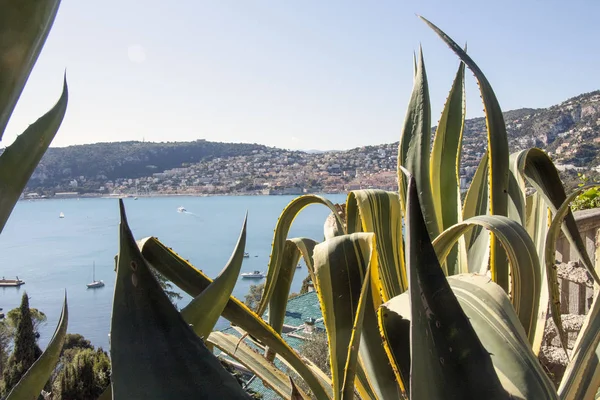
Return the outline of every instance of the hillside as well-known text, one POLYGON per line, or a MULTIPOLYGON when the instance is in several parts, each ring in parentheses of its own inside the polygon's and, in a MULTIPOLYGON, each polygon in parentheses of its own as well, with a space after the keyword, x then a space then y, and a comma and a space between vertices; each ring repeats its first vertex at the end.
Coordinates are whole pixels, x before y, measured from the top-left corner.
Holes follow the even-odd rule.
MULTIPOLYGON (((192 142, 154 143, 132 142, 104 143, 49 149, 29 183, 29 190, 51 194, 58 191, 77 191, 81 193, 135 193, 139 191, 153 193, 251 193, 284 189, 294 193, 303 190, 321 190, 340 191, 363 187, 394 188, 395 182, 397 143, 361 147, 345 151, 316 152, 291 151, 253 144, 220 143, 199 140, 192 142)), ((544 148, 564 172, 563 179, 578 168, 587 172, 600 167, 600 90, 578 96, 546 109, 519 109, 504 113, 511 152, 530 147, 544 148)), ((485 147, 486 128, 484 118, 466 120, 463 149, 462 175, 469 180, 485 147)))

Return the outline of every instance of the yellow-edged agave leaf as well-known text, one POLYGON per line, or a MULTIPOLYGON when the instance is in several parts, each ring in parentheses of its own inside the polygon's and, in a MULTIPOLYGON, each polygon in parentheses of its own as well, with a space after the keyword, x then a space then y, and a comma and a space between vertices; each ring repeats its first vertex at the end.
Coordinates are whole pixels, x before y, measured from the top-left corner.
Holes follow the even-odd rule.
POLYGON ((411 178, 408 185, 406 218, 407 240, 406 247, 411 315, 410 334, 411 344, 410 399, 509 399, 508 395, 501 385, 491 360, 490 354, 485 349, 454 295, 442 270, 433 246, 430 240, 419 202, 417 186, 415 180, 411 178))
POLYGON ((568 365, 558 390, 558 393, 561 400, 571 400, 590 399, 597 398, 597 394, 599 390, 600 384, 600 303, 599 296, 596 294, 591 308, 587 315, 572 352, 572 358, 568 365))
MULTIPOLYGON (((410 315, 410 305, 408 301, 403 303, 396 301, 389 301, 381 305, 378 311, 378 321, 384 344, 387 355, 396 375, 397 379, 401 386, 404 393, 410 393, 410 320, 404 318, 410 315), (392 304, 394 309, 389 309, 392 304), (404 310, 398 308, 404 306, 404 310)), ((408 294, 404 297, 408 298, 408 294)))
POLYGON ((120 241, 111 325, 110 353, 112 365, 111 377, 113 397, 117 399, 192 399, 203 398, 244 399, 249 398, 233 376, 227 372, 176 310, 154 277, 140 252, 128 227, 122 200, 120 200, 121 217, 120 230, 120 241))
POLYGON ((305 195, 294 199, 285 208, 279 218, 275 229, 270 258, 266 280, 261 300, 257 308, 257 314, 260 315, 264 312, 269 302, 277 281, 281 266, 284 248, 289 230, 293 221, 302 209, 312 204, 321 204, 326 206, 331 210, 335 217, 338 224, 338 230, 343 232, 343 223, 333 203, 323 197, 314 195, 305 195))
MULTIPOLYGON (((307 358, 300 356, 306 365, 315 375, 320 380, 328 395, 327 399, 328 397, 330 400, 333 396, 332 382, 330 377, 326 374, 317 366, 313 362, 307 358)), ((279 361, 288 368, 293 371, 295 370, 291 364, 287 360, 283 358, 279 355, 276 356, 278 362, 279 361)))
MULTIPOLYGON (((411 179, 408 190, 407 215, 407 265, 409 273, 409 287, 411 318, 410 330, 411 352, 410 398, 417 399, 474 398, 508 398, 494 371, 490 356, 482 345, 452 292, 444 275, 428 236, 418 200, 416 183, 411 179)), ((395 311, 392 303, 388 301, 387 308, 388 312, 395 311)))
MULTIPOLYGON (((402 233, 402 221, 400 199, 397 193, 373 189, 353 191, 348 194, 346 210, 348 233, 365 232, 373 232, 378 239, 376 243, 377 247, 379 270, 373 272, 377 274, 379 279, 375 279, 372 284, 379 287, 377 293, 381 293, 384 301, 404 292, 408 288, 404 262, 403 242, 402 233)), ((376 307, 380 304, 376 303, 376 307)))
MULTIPOLYGON (((489 208, 490 214, 495 215, 507 216, 508 208, 509 172, 509 149, 505 123, 502 112, 494 92, 486 77, 478 66, 456 42, 436 26, 424 18, 420 17, 450 48, 467 66, 474 74, 478 82, 484 107, 488 138, 488 149, 489 167, 488 171, 489 179, 489 208)), ((490 270, 493 280, 507 291, 509 284, 507 270, 508 269, 506 256, 493 236, 490 242, 490 270)))
POLYGON ((526 186, 525 181, 519 169, 519 152, 510 154, 509 164, 510 168, 508 192, 508 212, 507 216, 512 219, 521 223, 524 227, 527 223, 526 218, 526 186))
POLYGON ((34 65, 41 51, 52 26, 60 4, 60 0, 48 0, 44 1, 30 0, 13 1, 9 0, 1 0, 0 5, 0 38, 0 52, 3 56, 0 60, 0 140, 2 137, 11 115, 34 65))
MULTIPOLYGON (((537 329, 540 331, 544 330, 547 318, 547 312, 549 299, 552 298, 551 305, 559 301, 558 280, 554 282, 549 292, 548 278, 545 260, 545 254, 546 238, 551 220, 549 210, 543 198, 537 192, 526 198, 526 230, 533 241, 538 255, 540 266, 540 270, 541 288, 539 296, 539 300, 537 329)), ((541 342, 538 347, 537 342, 531 347, 534 354, 538 355, 541 347, 541 342)))
POLYGON ((455 225, 438 236, 433 243, 434 247, 439 259, 443 260, 459 237, 474 226, 481 226, 493 233, 499 240, 510 260, 511 268, 510 290, 513 305, 530 340, 534 347, 539 347, 543 336, 543 324, 539 324, 538 316, 539 300, 542 285, 540 273, 540 267, 535 246, 525 229, 517 222, 507 217, 499 216, 476 216, 455 225))
MULTIPOLYGON (((409 103, 399 144, 398 165, 407 169, 417 180, 420 190, 419 194, 425 220, 431 237, 436 237, 439 231, 433 199, 431 192, 429 159, 430 153, 431 131, 431 113, 427 79, 422 50, 420 49, 413 89, 409 103)), ((406 201, 405 193, 406 189, 406 179, 399 169, 398 176, 400 197, 403 207, 406 201)))
MULTIPOLYGON (((439 233, 461 221, 462 209, 460 194, 460 170, 461 148, 465 116, 464 71, 464 63, 461 62, 448 97, 435 133, 430 159, 430 173, 431 189, 438 225, 439 233)), ((459 249, 458 244, 452 250, 443 266, 446 270, 446 275, 453 275, 460 272, 458 263, 459 249)))
MULTIPOLYGON (((245 330, 248 334, 252 335, 252 339, 260 342, 288 361, 290 365, 306 382, 317 398, 327 399, 331 397, 319 378, 305 361, 301 359, 298 355, 268 324, 236 298, 231 296, 223 311, 223 316, 231 322, 245 330)), ((154 237, 149 237, 140 241, 139 246, 143 256, 150 264, 170 281, 191 296, 196 297, 209 286, 212 280, 154 237)))
MULTIPOLYGON (((0 232, 4 227, 6 222, 28 181, 56 134, 60 126, 66 111, 68 99, 68 91, 65 79, 61 97, 53 108, 26 129, 0 156, 0 232)), ((0 16, 0 20, 4 20, 5 5, 0 16)), ((0 66, 0 77, 5 72, 0 66)), ((4 37, 0 42, 0 49, 3 45, 4 37)), ((7 8, 15 8, 14 3, 7 8)), ((4 26, 0 25, 0 31, 4 30, 4 26)), ((2 90, 2 84, 0 84, 0 93, 2 90)), ((49 5, 57 2, 48 2, 49 5)), ((5 61, 0 60, 0 64, 5 61)))
POLYGON ((548 280, 548 284, 552 291, 552 295, 551 310, 552 318, 557 328, 563 349, 567 352, 567 337, 562 327, 562 323, 560 309, 560 297, 557 273, 555 262, 556 242, 561 231, 561 227, 566 216, 571 214, 570 205, 573 200, 580 194, 593 187, 600 187, 600 185, 590 185, 579 188, 569 195, 555 213, 554 217, 548 231, 545 244, 545 263, 548 280))
POLYGON ((212 283, 186 306, 181 310, 181 314, 185 321, 192 326, 195 333, 202 338, 207 337, 213 329, 224 309, 237 282, 243 261, 246 239, 247 213, 246 215, 238 241, 234 250, 227 264, 219 275, 214 279, 212 283))
MULTIPOLYGON (((228 334, 221 332, 212 332, 208 337, 208 341, 225 353, 239 362, 259 377, 267 386, 271 388, 282 397, 288 396, 292 389, 288 377, 262 356, 234 335, 228 334)), ((299 389, 297 389, 301 399, 310 399, 305 393, 299 389)))
MULTIPOLYGON (((555 166, 547 154, 538 148, 533 148, 520 153, 518 160, 520 170, 527 180, 544 198, 550 207, 554 213, 565 201, 567 196, 555 166)), ((565 236, 573 246, 590 274, 594 279, 596 283, 600 284, 600 279, 586 250, 585 245, 579 233, 573 214, 569 209, 563 223, 562 228, 565 236)))
POLYGON ((67 297, 65 292, 65 295, 62 310, 56 330, 47 347, 43 353, 27 371, 7 396, 5 400, 37 400, 42 390, 51 376, 59 360, 67 330, 68 320, 68 314, 67 297))
MULTIPOLYGON (((463 220, 480 215, 486 215, 488 211, 488 157, 486 151, 483 155, 477 168, 466 195, 463 207, 463 220)), ((468 264, 466 269, 462 263, 460 273, 470 272, 479 273, 488 269, 489 255, 489 233, 485 231, 482 227, 477 227, 465 233, 465 242, 467 253, 468 264)))

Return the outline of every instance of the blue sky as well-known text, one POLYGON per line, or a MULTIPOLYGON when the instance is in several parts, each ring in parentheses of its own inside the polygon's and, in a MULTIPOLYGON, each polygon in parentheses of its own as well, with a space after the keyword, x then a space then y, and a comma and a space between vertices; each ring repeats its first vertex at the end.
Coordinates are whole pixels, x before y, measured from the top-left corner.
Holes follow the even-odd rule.
MULTIPOLYGON (((442 28, 459 43, 467 42, 470 54, 488 76, 503 109, 550 106, 580 93, 600 89, 600 25, 596 24, 600 9, 598 1, 473 1, 390 1, 254 0, 102 1, 63 0, 55 24, 7 129, 2 145, 6 145, 58 100, 65 67, 70 90, 70 104, 64 121, 53 146, 124 140, 175 141, 202 139, 230 142, 247 142, 294 149, 343 149, 398 140, 412 86, 412 53, 422 44, 429 81, 432 106, 432 122, 435 126, 458 64, 456 57, 414 14, 421 14, 442 28)), ((469 73, 467 87, 467 117, 482 116, 482 107, 474 80, 469 73)))

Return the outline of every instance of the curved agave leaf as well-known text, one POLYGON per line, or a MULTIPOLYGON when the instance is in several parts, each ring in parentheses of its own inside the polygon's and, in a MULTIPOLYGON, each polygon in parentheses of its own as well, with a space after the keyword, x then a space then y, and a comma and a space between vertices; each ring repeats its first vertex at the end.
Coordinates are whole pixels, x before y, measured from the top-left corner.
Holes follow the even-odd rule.
MULTIPOLYGON (((225 353, 239 362, 259 377, 267 386, 271 388, 281 396, 284 397, 288 396, 292 389, 287 375, 286 375, 249 346, 235 336, 221 332, 212 332, 208 337, 208 341, 225 353)), ((296 389, 301 399, 310 399, 302 390, 296 389)))
POLYGON ((290 400, 301 400, 305 397, 302 397, 298 388, 294 383, 291 377, 289 377, 290 385, 291 385, 291 389, 289 397, 290 400))
POLYGON ((573 400, 597 398, 600 384, 600 301, 596 292, 592 306, 586 317, 586 318, 573 349, 572 358, 568 365, 558 390, 558 393, 561 400, 573 400))
MULTIPOLYGON (((530 348, 527 338, 510 302, 504 291, 485 276, 470 274, 462 274, 448 277, 448 282, 460 305, 484 347, 490 355, 497 374, 505 390, 509 392, 513 399, 556 399, 557 396, 552 383, 547 377, 530 348)), ((405 326, 411 318, 409 297, 407 293, 393 299, 382 307, 387 315, 384 320, 388 325, 398 321, 405 326)), ((398 341, 406 342, 408 339, 390 336, 391 345, 402 345, 398 341)), ((405 357, 402 350, 400 356, 405 357)), ((404 329, 401 325, 396 327, 404 329)))
POLYGON ((317 245, 314 251, 315 275, 318 288, 317 292, 323 313, 328 339, 334 399, 352 398, 353 394, 360 339, 362 333, 364 314, 371 306, 367 304, 367 298, 370 291, 370 269, 376 267, 377 257, 374 233, 356 233, 333 238, 317 245))
POLYGON ((60 4, 60 0, 41 1, 31 0, 22 0, 17 2, 9 1, 3 1, 0 6, 2 10, 0 17, 0 52, 3 56, 0 60, 0 140, 3 135, 11 115, 34 65, 41 51, 52 26, 60 4))
MULTIPOLYGON (((378 323, 381 332, 386 353, 393 368, 397 379, 404 393, 410 393, 410 320, 404 318, 411 315, 409 301, 401 303, 396 300, 399 296, 381 305, 378 311, 378 323)), ((404 296, 408 299, 408 293, 404 296)))
POLYGON ((121 220, 120 229, 120 241, 111 326, 110 354, 112 363, 111 381, 114 398, 158 399, 175 398, 179 399, 212 398, 249 398, 233 376, 229 374, 179 314, 157 282, 137 247, 132 234, 127 224, 123 203, 120 199, 121 220))
MULTIPOLYGON (((225 307, 222 315, 231 322, 248 332, 254 339, 259 341, 288 361, 290 365, 306 382, 317 398, 322 399, 330 398, 326 387, 306 362, 302 360, 294 350, 259 316, 246 307, 242 302, 232 296, 225 307)), ((145 259, 154 268, 160 272, 169 280, 191 296, 196 297, 213 281, 155 238, 150 237, 140 241, 139 246, 145 259)))
POLYGON ((485 349, 453 293, 441 268, 433 246, 430 241, 426 225, 421 211, 416 182, 412 177, 408 184, 407 203, 407 259, 411 315, 410 336, 411 342, 410 399, 509 399, 508 395, 503 388, 494 370, 490 355, 485 349))
MULTIPOLYGON (((422 50, 420 49, 413 89, 409 103, 399 144, 398 165, 406 168, 417 180, 420 189, 419 193, 425 219, 431 238, 436 237, 439 232, 431 190, 429 157, 430 153, 431 129, 431 116, 428 86, 422 50)), ((398 174, 399 191, 402 207, 405 208, 406 198, 406 180, 399 169, 398 174)))
MULTIPOLYGON (((474 74, 478 82, 484 107, 486 124, 488 132, 489 182, 489 208, 490 214, 495 215, 508 216, 509 167, 509 153, 508 142, 505 124, 502 112, 491 86, 482 71, 465 51, 446 34, 436 26, 424 18, 420 17, 450 48, 467 66, 474 74)), ((497 240, 493 236, 490 245, 490 270, 493 280, 508 292, 509 281, 506 272, 508 268, 506 256, 502 251, 497 240)))
MULTIPOLYGON (((439 232, 461 221, 460 172, 461 147, 465 116, 464 67, 464 63, 461 62, 437 127, 430 158, 430 177, 432 192, 439 232)), ((451 252, 443 266, 446 271, 446 275, 453 275, 460 272, 458 245, 451 252)))
POLYGON ((507 254, 511 265, 511 290, 512 302, 533 346, 539 348, 543 335, 545 321, 541 321, 537 318, 541 288, 540 266, 535 247, 528 234, 518 222, 503 216, 479 216, 471 218, 448 229, 438 236, 433 243, 434 247, 439 259, 443 260, 458 238, 474 226, 482 226, 493 233, 498 238, 507 254))
POLYGON ((67 295, 65 294, 61 315, 55 332, 46 349, 25 374, 7 396, 6 400, 35 400, 39 398, 40 393, 51 376, 58 362, 67 331, 68 319, 67 295))
MULTIPOLYGON (((488 210, 488 157, 486 151, 483 155, 467 192, 463 208, 463 220, 480 215, 486 215, 488 210)), ((467 251, 468 266, 461 265, 460 273, 472 272, 479 273, 482 269, 487 271, 489 259, 489 233, 485 231, 480 227, 476 227, 464 234, 467 251)))
MULTIPOLYGON (((519 169, 529 182, 544 198, 554 213, 563 204, 567 197, 563 187, 562 182, 554 165, 546 153, 539 149, 534 148, 521 152, 518 156, 519 169)), ((562 226, 565 236, 574 247, 589 272, 596 282, 600 284, 600 279, 586 250, 585 245, 580 235, 572 212, 569 209, 562 226)))
MULTIPOLYGON (((369 190, 351 191, 347 197, 347 205, 346 209, 348 233, 365 232, 373 232, 378 239, 376 243, 378 256, 378 271, 373 271, 377 277, 372 284, 379 286, 376 293, 380 293, 384 301, 404 292, 407 288, 407 283, 404 259, 402 228, 402 220, 400 199, 397 193, 378 190, 369 190)), ((379 301, 374 305, 379 306, 379 301)))
POLYGON ((277 281, 281 266, 284 248, 289 230, 293 221, 302 209, 312 204, 321 204, 327 206, 333 213, 338 224, 338 230, 343 232, 343 223, 333 203, 322 197, 314 195, 305 195, 294 199, 286 206, 278 220, 275 230, 266 281, 261 300, 257 308, 257 314, 262 316, 269 302, 277 281))
MULTIPOLYGON (((13 209, 28 181, 57 132, 60 126, 66 111, 68 100, 68 89, 65 79, 62 93, 60 98, 53 108, 26 129, 0 156, 0 233, 4 227, 13 209)), ((3 6, 0 20, 4 19, 7 6, 3 6)), ((0 67, 0 78, 6 72, 0 67)), ((58 6, 58 2, 47 2, 54 5, 58 6)), ((9 4, 8 10, 16 6, 9 4)), ((4 25, 0 25, 0 30, 4 29, 4 25)), ((0 93, 3 87, 0 82, 0 93)), ((4 128, 0 126, 0 134, 4 128)), ((0 105, 0 110, 4 109, 0 105)), ((1 116, 0 125, 2 125, 1 116)))
POLYGON ((545 259, 546 271, 548 278, 548 285, 552 290, 552 294, 553 300, 551 304, 551 312, 553 320, 557 328, 561 342, 566 354, 568 354, 567 349, 567 337, 562 327, 562 323, 560 309, 560 296, 558 284, 557 270, 555 264, 556 242, 560 233, 564 218, 571 213, 570 206, 571 202, 580 194, 593 187, 600 187, 600 185, 590 185, 579 188, 570 194, 556 212, 548 231, 545 246, 545 259))
POLYGON ((204 338, 208 336, 213 329, 228 301, 238 279, 242 264, 245 249, 247 218, 246 213, 240 235, 234 251, 226 266, 210 285, 195 298, 184 308, 181 311, 181 315, 187 323, 192 325, 194 331, 199 337, 204 338))
MULTIPOLYGON (((557 279, 553 282, 552 286, 548 286, 548 276, 545 261, 545 244, 550 222, 551 222, 549 210, 545 202, 537 192, 526 199, 526 229, 529 235, 533 240, 538 255, 540 266, 540 270, 541 288, 539 296, 539 304, 537 320, 537 324, 539 331, 543 330, 546 324, 549 299, 552 299, 552 304, 560 300, 557 279)), ((538 355, 541 348, 541 342, 538 347, 536 342, 532 347, 534 354, 538 355)))

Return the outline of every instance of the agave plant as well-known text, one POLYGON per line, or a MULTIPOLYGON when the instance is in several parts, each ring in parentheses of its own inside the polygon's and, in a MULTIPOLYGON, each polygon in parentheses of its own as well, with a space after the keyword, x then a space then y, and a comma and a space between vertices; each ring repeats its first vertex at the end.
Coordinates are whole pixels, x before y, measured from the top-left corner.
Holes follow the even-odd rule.
MULTIPOLYGON (((37 1, 33 0, 0 1, 0 140, 3 135, 11 115, 50 31, 60 4, 59 0, 37 1)), ((14 207, 33 172, 58 131, 66 111, 68 99, 68 91, 65 77, 62 94, 57 103, 44 115, 32 124, 9 146, 0 154, 0 233, 4 227, 14 207)), ((57 328, 46 349, 40 357, 26 373, 8 395, 7 399, 37 399, 58 361, 66 333, 68 320, 67 298, 65 293, 64 304, 57 328)))
POLYGON ((156 381, 156 393, 143 392, 144 398, 160 398, 167 386, 183 396, 177 383, 184 377, 195 381, 195 395, 210 397, 231 389, 230 396, 244 396, 230 387, 210 352, 206 352, 198 339, 236 359, 282 397, 310 398, 272 363, 276 358, 301 377, 317 399, 349 399, 357 393, 364 399, 479 399, 483 398, 552 399, 594 398, 600 382, 597 372, 600 337, 600 304, 596 298, 576 343, 560 387, 556 389, 537 361, 549 308, 566 350, 566 339, 561 325, 554 243, 562 230, 597 284, 600 280, 579 234, 569 204, 584 188, 567 197, 555 166, 543 151, 534 148, 509 155, 506 130, 500 106, 487 79, 469 55, 439 28, 423 19, 460 59, 460 64, 431 144, 431 120, 426 71, 422 51, 415 66, 414 85, 400 141, 398 157, 398 192, 361 190, 348 193, 344 220, 330 200, 313 194, 296 198, 284 209, 276 225, 265 288, 256 313, 230 294, 239 273, 245 238, 245 224, 229 264, 214 281, 153 236, 138 242, 139 256, 126 228, 120 251, 130 257, 119 263, 114 303, 111 346, 113 357, 113 394, 131 397, 147 378, 156 381), (300 257, 304 259, 319 299, 328 336, 331 377, 295 352, 281 337, 290 284, 300 257), (459 172, 465 115, 464 67, 471 69, 481 89, 487 129, 487 148, 464 199, 460 195, 459 172), (290 226, 301 210, 312 203, 328 207, 336 221, 336 229, 326 229, 324 241, 288 237, 290 226), (176 317, 151 279, 137 277, 137 268, 153 267, 195 299, 176 317), (244 336, 264 351, 261 355, 237 337, 221 332, 211 332, 219 314, 231 321, 244 336), (133 347, 137 340, 161 350, 164 360, 143 346, 133 347), (226 387, 204 385, 218 375, 226 387), (535 194, 526 196, 527 184, 535 189, 535 194), (175 328, 182 339, 173 338, 175 328), (204 375, 188 369, 200 368, 204 375), (143 368, 143 375, 131 372, 143 368), (261 317, 269 309, 267 321, 261 317), (195 359, 187 361, 188 351, 195 359))

